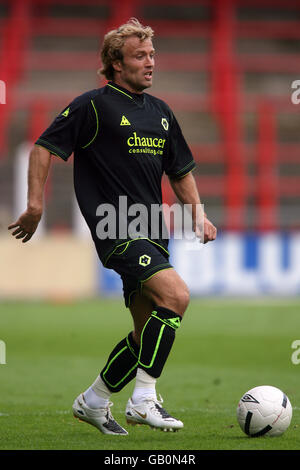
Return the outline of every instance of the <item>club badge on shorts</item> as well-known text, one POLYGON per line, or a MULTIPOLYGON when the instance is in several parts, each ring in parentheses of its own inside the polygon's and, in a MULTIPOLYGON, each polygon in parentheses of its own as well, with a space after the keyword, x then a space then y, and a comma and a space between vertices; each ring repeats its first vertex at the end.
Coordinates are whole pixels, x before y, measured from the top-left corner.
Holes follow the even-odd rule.
POLYGON ((139 264, 142 266, 147 266, 149 265, 151 261, 151 257, 145 254, 139 257, 139 264))

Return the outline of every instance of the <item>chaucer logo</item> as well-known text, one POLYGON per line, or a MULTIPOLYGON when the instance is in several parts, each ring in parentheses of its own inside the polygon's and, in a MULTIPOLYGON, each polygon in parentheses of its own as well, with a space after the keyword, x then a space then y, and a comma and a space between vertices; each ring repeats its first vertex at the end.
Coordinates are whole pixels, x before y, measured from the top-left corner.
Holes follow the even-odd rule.
POLYGON ((127 140, 127 144, 129 148, 129 154, 142 154, 163 155, 163 150, 165 146, 166 140, 161 138, 155 137, 151 137, 139 136, 135 131, 127 140))
POLYGON ((164 139, 159 138, 155 137, 155 138, 150 137, 138 136, 136 132, 134 132, 132 136, 131 136, 127 139, 127 143, 129 147, 149 147, 164 148, 164 147, 166 140, 164 139))

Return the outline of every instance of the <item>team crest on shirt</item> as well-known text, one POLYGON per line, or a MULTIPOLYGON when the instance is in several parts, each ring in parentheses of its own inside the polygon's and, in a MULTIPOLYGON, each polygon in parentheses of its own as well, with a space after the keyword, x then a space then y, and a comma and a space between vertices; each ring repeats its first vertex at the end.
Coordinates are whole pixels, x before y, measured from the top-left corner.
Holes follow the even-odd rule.
POLYGON ((161 123, 163 127, 166 131, 168 130, 169 126, 168 120, 166 118, 162 118, 161 123))

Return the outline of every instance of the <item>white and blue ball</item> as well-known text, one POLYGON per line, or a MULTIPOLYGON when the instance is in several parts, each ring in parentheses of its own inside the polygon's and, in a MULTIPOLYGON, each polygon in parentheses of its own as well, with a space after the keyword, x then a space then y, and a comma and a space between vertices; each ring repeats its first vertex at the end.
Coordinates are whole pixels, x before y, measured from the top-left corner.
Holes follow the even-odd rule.
POLYGON ((286 394, 276 387, 270 386, 258 386, 253 388, 243 395, 238 404, 237 411, 237 419, 241 428, 248 436, 257 437, 265 435, 270 436, 279 436, 285 432, 291 423, 292 415, 292 406, 286 394))

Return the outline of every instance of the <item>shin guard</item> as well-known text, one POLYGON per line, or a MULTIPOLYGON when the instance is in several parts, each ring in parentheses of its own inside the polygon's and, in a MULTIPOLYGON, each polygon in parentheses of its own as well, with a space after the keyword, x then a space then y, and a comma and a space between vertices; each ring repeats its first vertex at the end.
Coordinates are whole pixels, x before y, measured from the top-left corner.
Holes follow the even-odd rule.
POLYGON ((118 392, 136 376, 138 362, 139 346, 133 341, 132 332, 118 344, 111 353, 105 366, 100 373, 102 379, 111 392, 118 392))
POLYGON ((175 337, 175 331, 180 326, 181 316, 166 308, 162 307, 156 307, 147 321, 142 332, 138 366, 147 372, 152 377, 157 378, 160 376, 173 344, 175 337))

